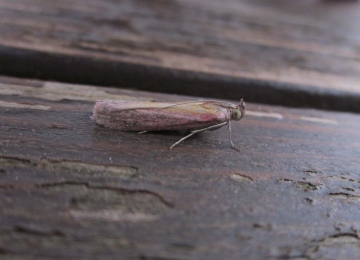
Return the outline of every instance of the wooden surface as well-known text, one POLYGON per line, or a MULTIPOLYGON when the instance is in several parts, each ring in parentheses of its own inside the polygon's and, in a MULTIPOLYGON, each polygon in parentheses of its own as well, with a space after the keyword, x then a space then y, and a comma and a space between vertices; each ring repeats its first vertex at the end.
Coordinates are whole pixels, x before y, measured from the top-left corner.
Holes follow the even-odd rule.
POLYGON ((264 103, 360 112, 360 3, 356 1, 330 1, 308 0, 299 1, 231 0, 220 1, 214 0, 173 0, 169 1, 125 0, 120 1, 78 0, 74 1, 18 0, 0 0, 0 74, 8 75, 133 88, 155 91, 221 98, 238 99, 245 96, 247 100, 264 103))
POLYGON ((352 259, 360 254, 359 230, 360 188, 360 116, 355 114, 279 107, 247 103, 248 113, 242 121, 233 124, 233 141, 242 148, 240 153, 229 148, 226 129, 204 133, 186 141, 170 152, 167 148, 182 136, 176 133, 150 133, 142 135, 105 129, 94 125, 89 117, 95 100, 104 98, 167 101, 190 100, 186 97, 107 88, 72 85, 0 77, 0 258, 17 259, 39 258, 148 259, 262 259, 266 258, 327 259, 352 259))

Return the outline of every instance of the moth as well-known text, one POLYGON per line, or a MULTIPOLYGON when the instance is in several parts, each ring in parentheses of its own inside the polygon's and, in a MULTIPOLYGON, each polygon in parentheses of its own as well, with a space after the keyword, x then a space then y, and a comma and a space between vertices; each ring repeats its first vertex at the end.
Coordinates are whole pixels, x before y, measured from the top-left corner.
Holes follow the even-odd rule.
POLYGON ((242 98, 238 105, 233 104, 228 102, 212 100, 196 101, 180 102, 176 103, 156 102, 128 101, 120 101, 106 100, 96 102, 93 111, 92 120, 97 124, 112 129, 126 131, 136 131, 143 133, 151 131, 190 130, 190 133, 173 144, 170 148, 171 149, 183 141, 196 134, 202 132, 209 130, 215 130, 227 125, 229 134, 229 139, 232 149, 239 150, 234 144, 231 137, 231 120, 239 121, 245 116, 245 103, 242 98))

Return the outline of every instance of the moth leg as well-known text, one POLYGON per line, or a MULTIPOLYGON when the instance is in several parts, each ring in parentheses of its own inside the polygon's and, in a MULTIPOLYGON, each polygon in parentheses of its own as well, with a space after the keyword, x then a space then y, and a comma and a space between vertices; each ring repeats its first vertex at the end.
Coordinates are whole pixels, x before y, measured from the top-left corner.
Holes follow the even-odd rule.
POLYGON ((231 148, 239 152, 240 152, 240 149, 236 147, 232 141, 231 134, 231 128, 230 119, 228 122, 229 139, 229 140, 231 144, 231 148))
POLYGON ((227 124, 229 123, 227 122, 223 122, 219 124, 217 124, 206 128, 190 131, 192 132, 188 135, 182 138, 171 146, 169 149, 171 150, 174 147, 183 141, 187 139, 193 135, 197 133, 198 133, 213 129, 214 128, 218 128, 226 125, 227 124))
POLYGON ((147 132, 149 131, 140 131, 142 132, 138 132, 138 134, 142 134, 147 132))

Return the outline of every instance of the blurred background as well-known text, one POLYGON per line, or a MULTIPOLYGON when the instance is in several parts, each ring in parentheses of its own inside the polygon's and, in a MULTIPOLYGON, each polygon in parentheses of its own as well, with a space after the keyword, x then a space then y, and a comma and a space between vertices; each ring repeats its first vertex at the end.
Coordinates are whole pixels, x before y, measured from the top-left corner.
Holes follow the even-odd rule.
POLYGON ((128 88, 215 98, 238 100, 242 98, 254 102, 289 106, 308 107, 345 111, 360 112, 360 3, 356 1, 344 1, 304 0, 300 1, 236 0, 106 0, 102 1, 75 0, 52 1, 44 0, 0 0, 0 74, 10 76, 128 88))

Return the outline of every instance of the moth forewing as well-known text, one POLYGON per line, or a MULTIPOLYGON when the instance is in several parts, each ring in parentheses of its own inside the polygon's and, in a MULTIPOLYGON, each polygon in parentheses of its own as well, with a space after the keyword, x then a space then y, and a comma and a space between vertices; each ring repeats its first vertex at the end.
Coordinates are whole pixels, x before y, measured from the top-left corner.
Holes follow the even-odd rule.
POLYGON ((192 132, 180 140, 170 147, 170 149, 184 140, 197 133, 209 130, 214 130, 228 124, 229 128, 229 137, 232 147, 235 147, 231 139, 231 133, 230 120, 240 120, 243 116, 245 112, 245 103, 241 100, 238 106, 227 102, 210 100, 172 103, 160 102, 115 101, 107 100, 96 102, 93 110, 93 114, 92 118, 95 123, 102 126, 116 130, 145 132, 150 131, 185 130, 189 130, 192 132))
POLYGON ((147 102, 113 101, 98 101, 94 108, 93 119, 95 123, 112 129, 128 131, 155 131, 178 130, 195 130, 211 126, 225 121, 230 118, 230 114, 227 109, 210 103, 206 105, 202 103, 190 104, 184 106, 173 103, 147 102))

